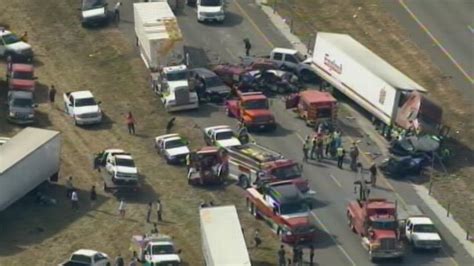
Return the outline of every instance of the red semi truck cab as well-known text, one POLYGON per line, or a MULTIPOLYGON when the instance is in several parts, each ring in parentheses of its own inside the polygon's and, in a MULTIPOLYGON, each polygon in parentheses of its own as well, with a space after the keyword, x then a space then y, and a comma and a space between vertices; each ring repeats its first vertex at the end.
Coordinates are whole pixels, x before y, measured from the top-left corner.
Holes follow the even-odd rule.
POLYGON ((253 216, 264 219, 279 236, 282 242, 291 244, 307 242, 312 243, 316 236, 316 229, 314 220, 307 200, 296 187, 295 185, 288 181, 283 181, 266 184, 257 188, 248 188, 246 191, 246 202, 248 209, 253 216))
POLYGON ((9 90, 23 90, 34 91, 35 87, 34 67, 32 64, 14 63, 12 64, 8 64, 6 76, 7 78, 8 86, 9 90))
POLYGON ((272 130, 276 129, 276 124, 274 116, 269 109, 269 103, 267 97, 263 93, 259 92, 249 92, 245 93, 238 93, 238 98, 234 100, 227 100, 225 108, 226 114, 231 117, 235 117, 243 122, 245 126, 249 129, 267 129, 272 130))
POLYGON ((385 199, 377 199, 373 198, 365 201, 358 200, 349 203, 347 210, 347 217, 349 226, 353 232, 355 232, 362 237, 362 244, 368 251, 371 260, 382 258, 403 258, 404 252, 402 243, 399 236, 399 226, 397 218, 397 211, 396 204, 385 199))

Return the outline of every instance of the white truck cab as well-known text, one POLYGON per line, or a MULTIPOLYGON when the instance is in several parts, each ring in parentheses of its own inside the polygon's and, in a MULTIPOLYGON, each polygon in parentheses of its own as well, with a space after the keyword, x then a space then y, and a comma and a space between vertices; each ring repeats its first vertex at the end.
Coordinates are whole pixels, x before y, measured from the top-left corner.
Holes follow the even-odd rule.
POLYGON ((224 4, 224 0, 197 0, 196 4, 197 8, 197 18, 198 22, 210 21, 214 21, 223 22, 225 18, 224 4))
POLYGON ((73 119, 75 124, 78 125, 96 124, 101 123, 102 119, 102 112, 99 106, 101 102, 96 102, 93 95, 90 91, 77 91, 73 92, 68 92, 63 95, 64 104, 66 113, 70 115, 73 119))
POLYGON ((241 143, 230 126, 224 125, 217 126, 209 127, 204 129, 205 136, 205 140, 208 145, 213 145, 222 148, 237 146, 241 146, 241 143))
POLYGON ((433 249, 437 250, 441 248, 441 238, 434 225, 430 218, 426 217, 418 216, 410 217, 406 220, 405 229, 405 234, 408 242, 412 244, 414 249, 433 249))
POLYGON ((27 43, 20 40, 16 35, 9 31, 5 29, 0 27, 0 55, 7 59, 9 61, 15 57, 28 59, 28 61, 32 61, 33 56, 32 46, 27 43))
POLYGON ((116 183, 125 182, 123 183, 132 182, 136 182, 138 179, 138 170, 134 162, 133 158, 130 154, 122 153, 116 154, 111 154, 107 156, 106 163, 105 167, 108 173, 112 176, 112 180, 116 183))
POLYGON ((58 265, 59 266, 110 266, 111 262, 107 254, 98 251, 85 249, 80 249, 71 254, 70 259, 58 265))
POLYGON ((186 157, 190 152, 187 141, 181 138, 179 134, 165 134, 167 135, 162 135, 155 138, 155 142, 154 146, 158 153, 162 154, 165 158, 165 159, 168 164, 177 163, 182 163, 185 161, 186 157))
POLYGON ((137 235, 132 237, 133 249, 139 254, 144 265, 164 265, 177 266, 181 265, 181 260, 179 256, 182 250, 176 250, 175 246, 171 237, 167 235, 157 234, 150 234, 152 235, 141 236, 137 235))
POLYGON ((108 10, 107 8, 108 4, 106 0, 82 0, 81 11, 81 23, 83 27, 91 25, 102 24, 108 22, 108 10))

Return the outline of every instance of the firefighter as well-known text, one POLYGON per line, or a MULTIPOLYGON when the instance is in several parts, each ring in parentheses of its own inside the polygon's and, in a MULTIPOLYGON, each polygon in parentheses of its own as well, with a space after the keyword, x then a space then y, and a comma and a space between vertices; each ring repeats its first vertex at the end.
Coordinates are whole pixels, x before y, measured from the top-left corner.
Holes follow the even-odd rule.
POLYGON ((346 151, 345 153, 345 151, 343 147, 341 146, 339 147, 338 147, 336 151, 337 159, 337 165, 341 170, 343 167, 343 163, 346 151))

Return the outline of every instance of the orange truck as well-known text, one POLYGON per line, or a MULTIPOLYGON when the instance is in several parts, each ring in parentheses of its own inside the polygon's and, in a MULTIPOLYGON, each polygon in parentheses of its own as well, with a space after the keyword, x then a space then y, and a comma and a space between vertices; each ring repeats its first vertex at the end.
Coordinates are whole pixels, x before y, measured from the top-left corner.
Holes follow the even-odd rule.
POLYGON ((247 93, 238 92, 238 99, 228 100, 225 106, 226 114, 230 117, 235 117, 241 121, 249 129, 258 130, 256 129, 261 129, 276 130, 276 124, 274 116, 269 108, 269 103, 267 97, 263 93, 259 92, 245 92, 247 93))
POLYGON ((337 100, 328 92, 323 92, 315 90, 306 90, 300 92, 297 94, 290 95, 286 100, 285 104, 287 109, 294 109, 298 116, 304 120, 308 126, 312 126, 318 128, 319 124, 323 123, 327 123, 330 125, 334 125, 336 121, 337 117, 337 100))

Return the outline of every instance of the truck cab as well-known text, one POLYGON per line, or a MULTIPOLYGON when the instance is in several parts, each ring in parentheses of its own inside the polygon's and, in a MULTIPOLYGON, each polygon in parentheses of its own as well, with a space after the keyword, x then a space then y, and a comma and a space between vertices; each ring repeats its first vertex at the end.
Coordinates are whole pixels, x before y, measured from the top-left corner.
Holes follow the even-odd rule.
POLYGON ((7 59, 7 62, 17 58, 25 59, 28 61, 32 61, 33 57, 33 53, 31 45, 27 43, 20 40, 16 35, 9 31, 1 27, 0 28, 0 56, 1 56, 7 59))
POLYGON ((227 100, 225 107, 226 114, 230 117, 235 117, 241 121, 249 129, 255 129, 253 130, 261 129, 276 130, 276 125, 274 116, 269 109, 269 103, 267 97, 263 93, 259 92, 248 92, 244 93, 238 93, 238 98, 235 100, 227 100))
POLYGON ((212 21, 223 22, 225 18, 224 4, 224 0, 197 0, 196 2, 197 12, 197 22, 212 21))
POLYGON ((138 181, 138 170, 134 162, 133 158, 130 154, 122 153, 116 154, 111 154, 107 157, 105 167, 107 171, 112 177, 113 182, 119 184, 124 183, 122 184, 137 183, 138 181))
POLYGON ((200 149, 191 153, 190 156, 190 169, 188 173, 188 183, 193 185, 216 184, 222 184, 227 176, 228 172, 227 158, 225 153, 220 150, 216 147, 204 147, 200 149))
POLYGON ((108 3, 104 0, 82 0, 82 4, 80 9, 81 11, 81 24, 83 27, 95 25, 104 24, 108 22, 108 8, 107 10, 108 3))
POLYGON ((218 126, 208 127, 204 129, 204 139, 207 145, 211 145, 216 146, 221 148, 225 148, 235 146, 240 146, 241 143, 230 126, 226 125, 222 125, 218 126))
POLYGON ((36 77, 34 75, 34 68, 32 64, 12 63, 14 64, 8 64, 7 69, 6 78, 8 85, 9 90, 25 90, 34 91, 35 87, 35 81, 36 77))
POLYGON ((76 125, 81 125, 96 124, 101 123, 102 119, 102 112, 100 106, 101 102, 96 102, 93 95, 91 91, 77 91, 73 92, 68 92, 63 95, 64 104, 66 113, 70 115, 73 119, 76 125))
POLYGON ((164 265, 177 266, 181 265, 181 260, 179 256, 182 250, 176 250, 174 243, 171 237, 166 235, 156 234, 141 236, 137 235, 132 237, 132 242, 134 245, 132 248, 141 256, 141 260, 144 265, 154 266, 155 265, 164 265))
POLYGON ((179 134, 165 134, 167 135, 162 135, 155 138, 155 148, 159 154, 162 154, 165 158, 165 159, 168 164, 177 163, 184 163, 187 156, 190 152, 187 141, 182 138, 179 134))
POLYGON ((288 97, 285 104, 287 109, 295 108, 294 109, 298 116, 304 120, 307 125, 316 128, 318 128, 321 123, 330 125, 334 125, 337 119, 337 101, 331 94, 327 92, 323 92, 315 90, 306 90, 288 97))
POLYGON ((190 89, 189 82, 189 72, 186 65, 174 66, 164 67, 161 72, 152 76, 152 86, 155 92, 160 96, 165 108, 168 112, 184 110, 195 109, 199 106, 198 96, 196 92, 190 89))
POLYGON ((69 260, 58 265, 59 266, 110 266, 111 262, 107 254, 93 250, 81 249, 72 253, 69 260))
POLYGON ((9 109, 8 120, 13 123, 27 125, 25 124, 30 124, 34 123, 35 113, 35 108, 38 105, 34 103, 33 96, 33 91, 26 91, 12 90, 8 92, 8 107, 9 109))
POLYGON ((412 245, 414 249, 428 249, 439 250, 442 246, 441 242, 441 238, 434 224, 430 218, 423 216, 413 216, 406 219, 405 224, 403 228, 404 234, 408 242, 412 245))
POLYGON ((307 56, 303 55, 299 52, 297 50, 284 48, 274 48, 271 52, 269 58, 274 61, 278 63, 282 69, 290 70, 299 76, 303 81, 308 82, 313 81, 318 78, 312 69, 310 65, 311 61, 307 56))

